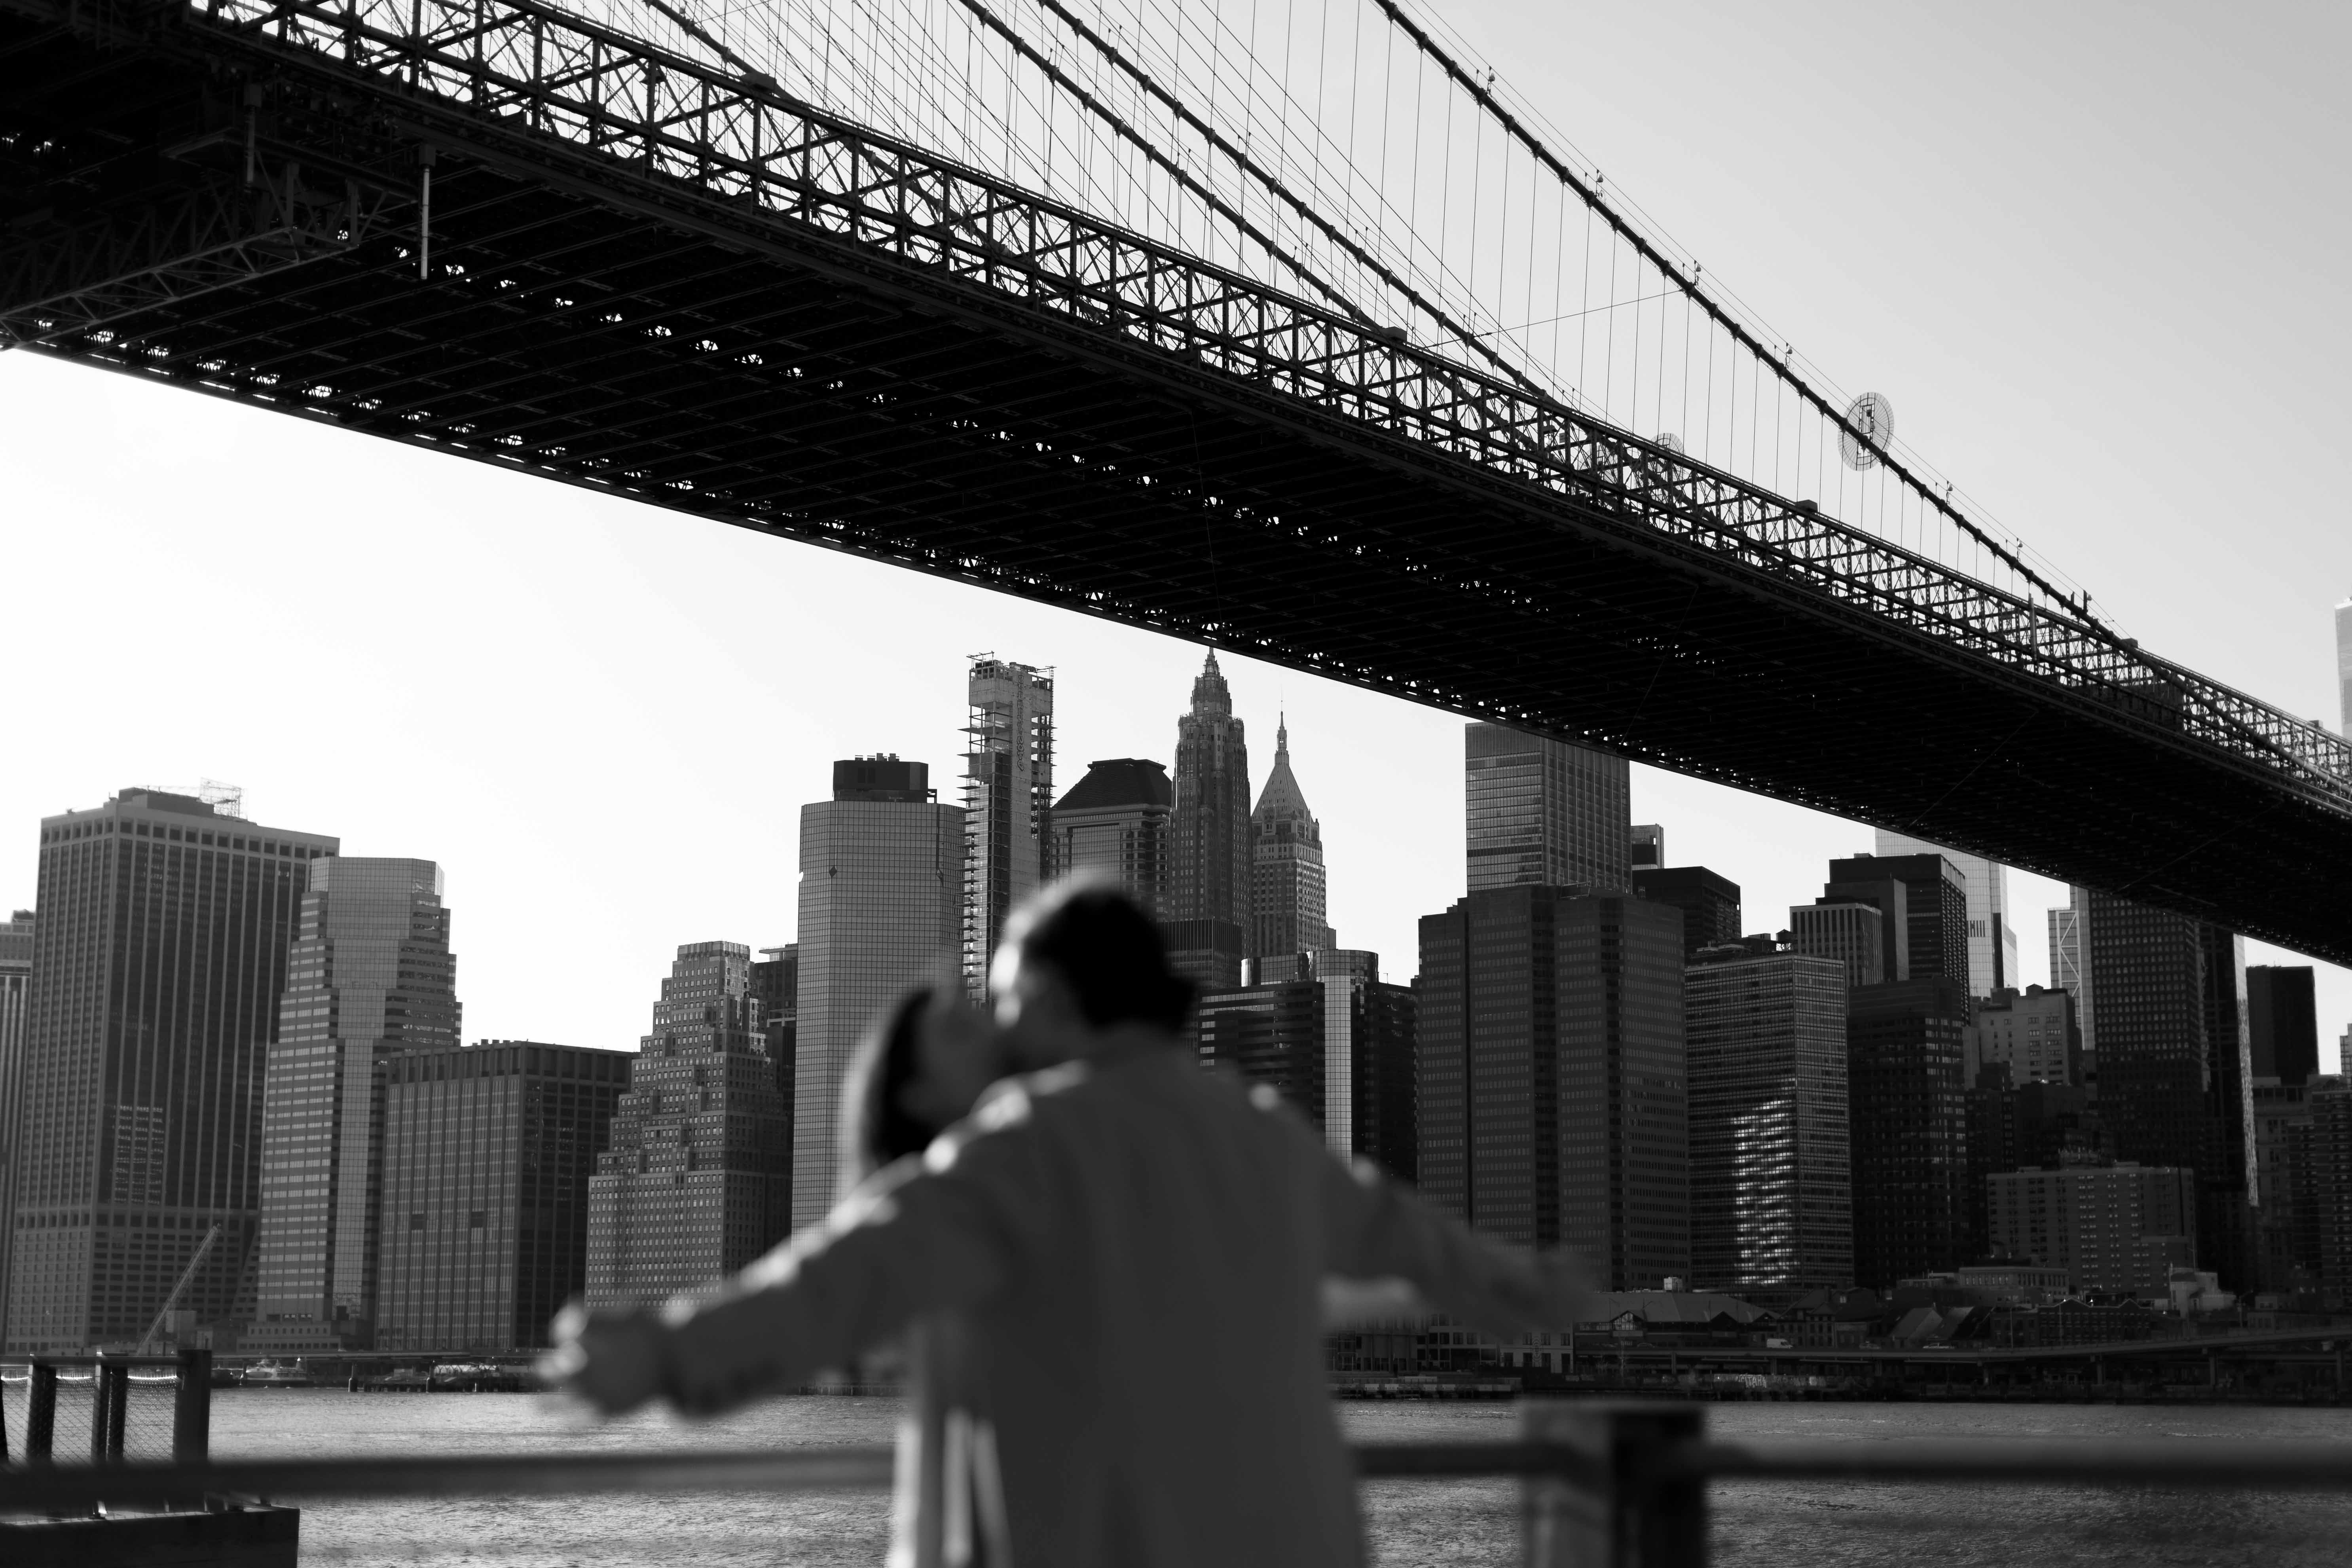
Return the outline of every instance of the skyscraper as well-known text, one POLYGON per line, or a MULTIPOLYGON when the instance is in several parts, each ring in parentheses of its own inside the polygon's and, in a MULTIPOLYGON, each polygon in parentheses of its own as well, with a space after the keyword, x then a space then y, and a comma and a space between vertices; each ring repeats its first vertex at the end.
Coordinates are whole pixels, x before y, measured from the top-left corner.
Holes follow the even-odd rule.
POLYGON ((1122 758, 1094 761, 1082 779, 1055 806, 1053 816, 1057 861, 1064 874, 1100 877, 1118 884, 1155 919, 1166 919, 1171 901, 1172 785, 1163 764, 1148 759, 1122 758))
POLYGON ((2084 916, 2088 889, 2074 888, 2070 907, 2047 910, 2049 961, 2052 987, 2067 990, 2074 997, 2075 1019, 2086 1058, 2086 1070, 2095 1074, 2096 1047, 2084 936, 2084 916))
POLYGON ((1781 1300, 1853 1283, 1845 969, 1838 961, 1778 950, 1769 938, 1707 948, 1685 973, 1689 1110, 1691 1253, 1695 1289, 1781 1300))
POLYGON ((1969 1025, 1964 1038, 1964 1080, 1973 1087, 1980 1066, 1992 1063, 2007 1067, 2011 1084, 2042 1083, 2069 1085, 2080 1082, 2079 1037, 2073 1020, 2072 993, 2033 984, 2021 993, 2008 988, 1971 1002, 1969 1025))
POLYGON ((1738 941, 1741 934, 1741 890, 1738 885, 1705 867, 1646 868, 1636 864, 1629 879, 1633 890, 1652 901, 1674 906, 1684 912, 1685 963, 1703 948, 1738 941))
POLYGON ((400 1056, 383 1063, 384 1145, 376 1330, 378 1350, 506 1353, 545 1347, 551 1317, 586 1287, 591 1180, 635 1058, 625 1053, 523 1041, 483 1041, 467 1049, 400 1056))
POLYGON ((774 1072, 775 1086, 784 1110, 782 1165, 788 1184, 782 1200, 785 1214, 790 1214, 790 1173, 793 1163, 792 1138, 796 1102, 799 951, 796 943, 761 950, 761 958, 749 967, 751 997, 758 1004, 765 1051, 774 1072))
POLYGON ((1278 975, 1234 992, 1205 995, 1200 1005, 1199 1040, 1203 1065, 1228 1067, 1255 1081, 1272 1085, 1323 1131, 1328 1146, 1341 1156, 1369 1158, 1405 1182, 1415 1178, 1415 996, 1412 987, 1381 982, 1376 953, 1325 949, 1293 955, 1285 965, 1265 961, 1278 975))
POLYGON ((1875 837, 1876 855, 1883 858, 1928 854, 1940 855, 1960 871, 1965 889, 1968 952, 1968 985, 1971 999, 1989 996, 2003 987, 2018 987, 2017 937, 2007 920, 2008 900, 2005 867, 1986 858, 1948 848, 1903 834, 1879 828, 1875 837))
POLYGON ((1336 938, 1327 921, 1327 884, 1318 822, 1309 811, 1290 765, 1286 722, 1278 724, 1276 759, 1253 812, 1253 921, 1248 956, 1286 954, 1336 946, 1336 938))
POLYGON ((38 910, 24 1037, 8 1349, 67 1350, 137 1342, 215 1225, 223 1232, 180 1301, 200 1324, 228 1321, 252 1258, 260 1196, 262 1083, 310 862, 337 851, 336 839, 254 825, 194 797, 132 787, 95 809, 44 818, 40 830, 38 910))
POLYGON ((1050 815, 1054 801, 1054 700, 1051 671, 981 655, 971 660, 967 679, 970 710, 964 787, 966 843, 963 920, 963 973, 968 992, 976 1000, 984 994, 988 969, 1007 914, 1055 875, 1050 815))
POLYGON ((1239 983, 1241 960, 1247 956, 1253 915, 1255 843, 1244 725, 1233 712, 1230 690, 1212 650, 1193 687, 1191 708, 1180 720, 1174 777, 1172 894, 1167 925, 1171 963, 1177 971, 1205 992, 1233 990, 1239 983))
POLYGON ((34 911, 18 910, 8 922, 0 923, 0 1342, 5 1342, 12 1225, 15 1163, 19 1138, 17 1113, 19 1108, 26 1002, 32 963, 34 911))
POLYGON ((1421 920, 1418 1184, 1426 1197, 1474 1226, 1521 1245, 1575 1247, 1612 1289, 1650 1289, 1689 1271, 1689 1235, 1681 910, 1626 894, 1591 895, 1530 883, 1473 891, 1447 910, 1421 920))
POLYGON ((833 764, 834 798, 803 805, 801 816, 796 1046, 790 1176, 793 1226, 821 1219, 834 1202, 838 1146, 836 1119, 844 1073, 862 1031, 902 988, 919 982, 955 984, 962 930, 965 814, 961 808, 936 804, 925 764, 888 755, 848 759, 833 764))
POLYGON ((1861 856, 1831 861, 1824 900, 1884 903, 1883 886, 1890 880, 1902 885, 1904 912, 1899 931, 1889 929, 1888 952, 1900 955, 1893 969, 1899 979, 1948 978, 1967 995, 1969 984, 1967 883, 1958 867, 1937 852, 1895 857, 1861 856))
POLYGON ((2252 1076, 2257 1080, 2269 1078, 2284 1084, 2301 1085, 2318 1072, 2318 1037, 2314 970, 2309 966, 2255 965, 2247 967, 2247 1017, 2252 1076))
POLYGON ((2247 1206, 2246 1152, 2252 1141, 2251 1042, 2245 1037, 2242 948, 2235 936, 2184 917, 2092 890, 2084 904, 2085 969, 2095 1008, 2099 1108, 2119 1160, 2194 1171, 2200 1197, 2197 1230, 2201 1265, 2221 1276, 2224 1288, 2243 1289, 2252 1247, 2247 1206))
POLYGON ((732 942, 707 942, 680 945, 630 1071, 628 1089, 614 1105, 608 1143, 588 1184, 585 1292, 591 1303, 660 1300, 677 1292, 702 1289, 764 1253, 787 1233, 791 1171, 788 1119, 751 988, 751 949, 732 942))
POLYGON ((1962 1078, 1963 1036, 1969 1018, 1967 999, 1958 981, 1932 977, 1853 988, 1849 994, 1847 1030, 1854 1259, 1856 1283, 1883 1290, 1906 1279, 1967 1264, 1967 1116, 1962 1078))
POLYGON ((1630 830, 1630 845, 1629 866, 1634 871, 1663 868, 1665 865, 1663 825, 1656 824, 1633 825, 1630 830))
POLYGON ((311 861, 281 1005, 278 1042, 269 1048, 264 1086, 257 1318, 240 1348, 289 1352, 371 1349, 377 1280, 377 1245, 382 1196, 384 1060, 405 1052, 456 1049, 461 1035, 441 869, 429 860, 329 857, 311 861))
POLYGON ((1879 903, 1824 899, 1810 906, 1793 906, 1790 911, 1791 947, 1800 953, 1833 960, 1844 968, 1849 987, 1878 984, 1900 976, 1889 973, 1887 961, 1888 931, 1901 930, 1904 895, 1901 885, 1890 881, 1881 885, 1896 912, 1891 915, 1879 903))
POLYGON ((2352 598, 2336 605, 2335 614, 2340 698, 2339 716, 2342 731, 2347 738, 2352 738, 2352 598))
POLYGON ((1513 885, 1580 886, 1597 892, 1627 889, 1631 884, 1630 769, 1624 758, 1490 723, 1472 722, 1465 731, 1467 889, 1473 892, 1513 885))

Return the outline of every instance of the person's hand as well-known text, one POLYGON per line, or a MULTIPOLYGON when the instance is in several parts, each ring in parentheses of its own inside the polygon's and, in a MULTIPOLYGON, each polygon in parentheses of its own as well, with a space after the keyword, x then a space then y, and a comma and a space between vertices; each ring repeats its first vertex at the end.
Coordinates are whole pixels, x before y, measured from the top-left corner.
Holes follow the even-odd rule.
POLYGON ((662 1326, 656 1313, 637 1306, 590 1309, 576 1300, 563 1309, 551 1326, 554 1347, 538 1364, 542 1380, 608 1415, 624 1414, 655 1399, 662 1391, 662 1326))

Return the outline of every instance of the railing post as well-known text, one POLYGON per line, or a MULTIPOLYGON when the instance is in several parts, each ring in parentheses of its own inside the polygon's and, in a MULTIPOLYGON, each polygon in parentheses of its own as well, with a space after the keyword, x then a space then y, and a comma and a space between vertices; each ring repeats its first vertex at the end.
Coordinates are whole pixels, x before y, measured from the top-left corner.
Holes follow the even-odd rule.
POLYGON ((1529 1476, 1523 1507, 1527 1568, 1705 1568, 1707 1545, 1705 1478, 1671 1473, 1664 1466, 1669 1456, 1703 1436, 1704 1413, 1700 1407, 1657 1404, 1613 1405, 1588 1402, 1531 1401, 1522 1407, 1522 1439, 1569 1450, 1577 1459, 1558 1473, 1529 1476))
POLYGON ((52 1462, 58 1378, 56 1367, 36 1359, 31 1364, 25 1440, 25 1458, 27 1465, 45 1465, 52 1462))
POLYGON ((176 1464, 201 1463, 208 1458, 209 1413, 212 1374, 212 1351, 205 1347, 184 1347, 178 1352, 178 1380, 174 1390, 173 1458, 176 1464))
POLYGON ((93 1377, 90 1446, 92 1464, 100 1465, 121 1461, 123 1452, 130 1366, 101 1352, 98 1353, 93 1377))

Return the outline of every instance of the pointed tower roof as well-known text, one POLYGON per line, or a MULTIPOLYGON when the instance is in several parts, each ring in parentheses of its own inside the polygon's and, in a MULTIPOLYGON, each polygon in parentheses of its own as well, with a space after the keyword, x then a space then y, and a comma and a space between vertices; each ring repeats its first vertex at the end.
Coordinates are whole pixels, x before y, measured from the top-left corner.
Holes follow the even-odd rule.
POLYGON ((1194 713, 1230 714, 1232 708, 1230 689, 1220 669, 1214 649, 1208 652, 1202 672, 1196 679, 1192 689, 1192 709, 1194 713))
POLYGON ((1292 770, 1287 747, 1286 713, 1278 723, 1276 758, 1252 815, 1254 822, 1286 820, 1312 824, 1314 820, 1292 770))

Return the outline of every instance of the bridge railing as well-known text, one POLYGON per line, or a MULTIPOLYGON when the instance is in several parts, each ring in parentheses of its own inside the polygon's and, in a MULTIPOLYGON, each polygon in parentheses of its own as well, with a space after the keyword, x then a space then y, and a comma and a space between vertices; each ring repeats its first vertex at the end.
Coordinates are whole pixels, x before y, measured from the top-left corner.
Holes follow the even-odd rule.
MULTIPOLYGON (((1359 1475, 1367 1481, 1515 1476, 1524 1483, 1524 1558, 1530 1568, 1698 1568, 1708 1561, 1708 1485, 1717 1480, 1819 1482, 2352 1490, 2352 1443, 1976 1439, 1727 1442, 1707 1436, 1703 1408, 1671 1404, 1529 1401, 1517 1441, 1367 1444, 1353 1450, 1359 1475)), ((71 1468, 36 1464, 0 1472, 0 1509, 58 1516, 103 1505, 113 1510, 226 1504, 363 1499, 862 1490, 889 1485, 894 1456, 887 1447, 836 1447, 724 1452, 578 1453, 115 1465, 71 1468)))
MULTIPOLYGON (((1589 526, 1627 530, 1693 556, 1738 566, 1998 663, 2077 700, 2084 715, 2218 751, 2273 784, 2352 812, 2352 743, 2145 651, 2067 603, 2004 591, 1863 530, 1411 342, 1401 330, 1358 321, 794 100, 758 73, 668 50, 534 0, 189 0, 166 3, 213 60, 243 58, 257 82, 305 73, 383 92, 390 132, 404 146, 574 178, 656 216, 751 247, 828 244, 912 264, 940 280, 977 288, 1026 323, 1106 353, 1144 354, 1158 374, 1217 396, 1339 421, 1411 460, 1468 464, 1527 495, 1570 500, 1589 526)), ((421 392, 397 416, 435 440, 577 477, 662 504, 696 482, 631 460, 586 458, 477 425, 421 392)), ((1543 584, 1517 578, 1503 539, 1465 544, 1460 585, 1542 612, 1543 584)), ((152 15, 143 0, 0 0, 64 18, 152 15)), ((269 395, 330 420, 352 389, 273 386, 269 395)), ((435 273, 436 286, 498 295, 503 280, 448 266, 435 273)), ((1430 689, 1424 699, 1509 721, 1475 693, 1430 689)), ((716 493, 701 497, 767 523, 779 502, 716 493)), ((929 563, 992 580, 1012 569, 976 561, 929 563)), ((1388 547, 1369 529, 1329 543, 1371 553, 1388 547)), ((714 336, 698 348, 721 359, 757 351, 714 336)), ((604 324, 661 336, 677 330, 663 321, 618 321, 604 324)), ((1638 736, 1592 736, 1644 756, 1638 736)), ((1182 477, 1137 474, 1136 482, 1183 486, 1182 477)), ((928 560, 932 547, 909 540, 907 553, 928 560)))

